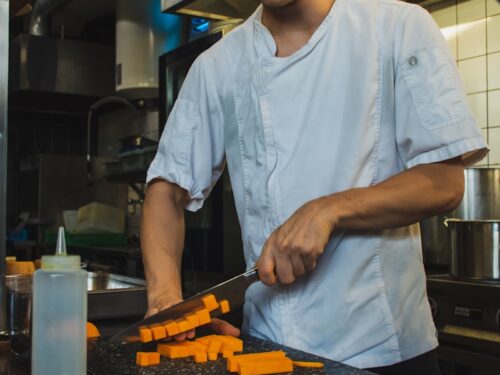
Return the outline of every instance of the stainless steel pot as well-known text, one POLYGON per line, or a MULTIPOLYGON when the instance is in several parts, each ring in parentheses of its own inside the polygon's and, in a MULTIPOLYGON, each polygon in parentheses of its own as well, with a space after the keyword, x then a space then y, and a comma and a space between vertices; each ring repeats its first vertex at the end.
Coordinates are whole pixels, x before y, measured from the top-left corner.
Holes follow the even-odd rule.
POLYGON ((450 273, 452 277, 463 280, 471 280, 500 281, 500 220, 472 220, 446 219, 444 224, 448 227, 450 250, 451 250, 450 265, 450 273))
POLYGON ((448 267, 450 260, 450 248, 448 230, 443 224, 443 220, 448 217, 458 218, 464 220, 489 220, 496 219, 500 220, 500 168, 469 168, 464 171, 465 185, 464 197, 461 204, 455 211, 429 218, 420 222, 424 262, 427 266, 433 266, 448 267))
POLYGON ((470 168, 465 170, 465 188, 464 197, 460 205, 453 213, 452 217, 467 220, 500 220, 500 168, 470 168))

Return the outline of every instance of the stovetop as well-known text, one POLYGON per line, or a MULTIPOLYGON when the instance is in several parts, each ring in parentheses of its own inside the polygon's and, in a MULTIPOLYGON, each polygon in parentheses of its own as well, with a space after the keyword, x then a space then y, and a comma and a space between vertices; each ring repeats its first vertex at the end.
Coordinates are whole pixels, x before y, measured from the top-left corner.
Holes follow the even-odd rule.
POLYGON ((480 280, 463 281, 454 279, 446 275, 431 275, 427 277, 427 290, 433 316, 438 332, 440 342, 448 342, 465 346, 473 347, 477 350, 500 354, 500 283, 480 280))

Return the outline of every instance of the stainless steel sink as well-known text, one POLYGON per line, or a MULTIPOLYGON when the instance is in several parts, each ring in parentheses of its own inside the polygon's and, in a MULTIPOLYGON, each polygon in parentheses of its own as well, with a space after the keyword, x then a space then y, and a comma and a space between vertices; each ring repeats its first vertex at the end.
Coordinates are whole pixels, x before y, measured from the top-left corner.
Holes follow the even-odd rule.
POLYGON ((142 318, 147 310, 147 303, 146 284, 144 280, 135 278, 101 272, 88 272, 87 286, 88 294, 88 320, 92 321, 108 319, 137 318, 142 318))
POLYGON ((104 290, 127 289, 141 287, 145 287, 146 285, 145 280, 125 276, 112 274, 101 272, 88 272, 87 283, 87 289, 89 292, 94 291, 104 290))

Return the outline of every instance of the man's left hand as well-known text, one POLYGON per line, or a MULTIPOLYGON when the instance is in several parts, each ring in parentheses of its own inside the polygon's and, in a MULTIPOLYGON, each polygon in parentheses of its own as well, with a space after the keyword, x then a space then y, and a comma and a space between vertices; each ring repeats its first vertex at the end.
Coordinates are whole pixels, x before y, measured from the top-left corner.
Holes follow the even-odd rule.
POLYGON ((267 285, 273 285, 278 281, 282 284, 291 284, 299 277, 314 269, 318 258, 323 252, 334 229, 332 221, 328 216, 327 204, 328 196, 310 201, 297 210, 292 216, 273 232, 266 242, 257 263, 260 280, 267 285))

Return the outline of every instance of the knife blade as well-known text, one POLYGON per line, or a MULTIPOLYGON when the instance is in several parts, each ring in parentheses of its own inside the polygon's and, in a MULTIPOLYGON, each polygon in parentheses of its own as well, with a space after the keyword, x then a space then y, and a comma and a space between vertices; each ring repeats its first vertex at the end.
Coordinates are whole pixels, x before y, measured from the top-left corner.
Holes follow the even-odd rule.
MULTIPOLYGON (((211 293, 216 297, 217 301, 228 300, 231 310, 243 306, 246 291, 249 286, 255 282, 259 281, 257 267, 253 269, 215 286, 197 294, 181 302, 140 321, 119 332, 110 338, 110 342, 130 342, 139 341, 139 329, 171 320, 181 318, 186 314, 193 311, 204 306, 200 298, 211 293)), ((211 312, 211 316, 216 316, 220 315, 219 309, 211 312)))

